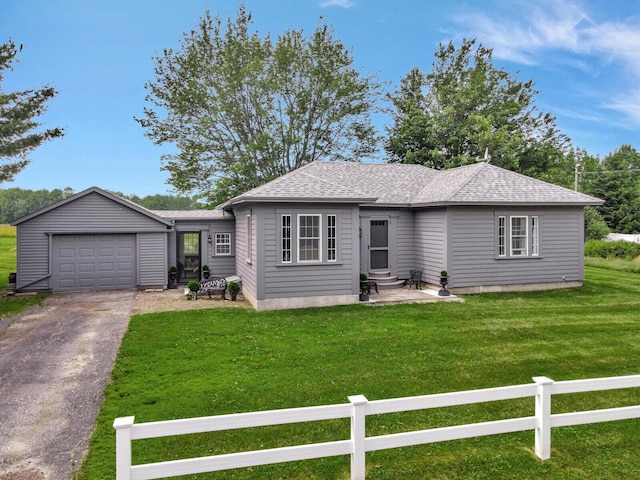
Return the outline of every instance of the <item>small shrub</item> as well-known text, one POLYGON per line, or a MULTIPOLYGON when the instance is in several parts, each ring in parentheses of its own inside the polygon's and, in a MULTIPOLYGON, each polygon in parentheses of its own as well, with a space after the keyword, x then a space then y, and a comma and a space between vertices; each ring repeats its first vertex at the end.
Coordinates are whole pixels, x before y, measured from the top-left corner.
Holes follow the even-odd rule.
POLYGON ((363 282, 368 280, 368 278, 367 274, 363 273, 361 273, 360 276, 360 281, 362 281, 363 282))
POLYGON ((187 283, 187 287, 190 291, 195 292, 196 292, 199 290, 200 286, 199 282, 195 280, 191 280, 187 283))
POLYGON ((240 287, 239 283, 235 282, 230 282, 227 287, 229 292, 231 295, 238 294, 240 291, 240 287))

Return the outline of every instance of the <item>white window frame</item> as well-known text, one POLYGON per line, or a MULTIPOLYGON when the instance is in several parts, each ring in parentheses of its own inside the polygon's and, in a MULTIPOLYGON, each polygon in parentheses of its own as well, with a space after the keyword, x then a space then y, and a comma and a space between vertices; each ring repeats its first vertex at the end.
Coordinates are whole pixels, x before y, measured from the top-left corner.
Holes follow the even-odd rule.
POLYGON ((217 256, 228 256, 232 255, 232 240, 230 232, 214 232, 214 254, 217 256), (225 247, 222 252, 221 247, 225 247))
POLYGON ((530 217, 531 231, 531 256, 539 256, 539 218, 536 214, 530 217))
POLYGON ((337 262, 337 214, 327 214, 327 227, 326 231, 327 237, 327 262, 337 262))
MULTIPOLYGON (((322 263, 322 239, 323 235, 322 224, 322 214, 297 214, 297 249, 298 263, 322 263), (303 227, 301 219, 304 217, 318 218, 317 232, 317 236, 303 236, 301 230, 303 227), (301 251, 303 251, 302 245, 302 241, 306 242, 310 241, 313 242, 317 241, 317 259, 302 259, 301 251)), ((316 226, 312 224, 311 228, 316 228, 316 226)), ((304 228, 309 228, 305 224, 304 228)))
POLYGON ((515 257, 527 257, 529 251, 528 247, 529 241, 529 217, 522 215, 514 215, 510 217, 510 256, 515 257), (521 220, 524 219, 524 234, 520 234, 514 235, 514 220, 521 220), (514 249, 514 239, 524 239, 524 247, 514 249), (514 253, 514 251, 519 251, 524 253, 514 253))
POLYGON ((284 264, 290 264, 293 260, 293 253, 292 244, 293 240, 292 235, 292 214, 283 214, 280 218, 281 238, 280 261, 284 264))
POLYGON ((498 216, 498 257, 506 257, 506 244, 507 240, 506 229, 506 216, 498 216))

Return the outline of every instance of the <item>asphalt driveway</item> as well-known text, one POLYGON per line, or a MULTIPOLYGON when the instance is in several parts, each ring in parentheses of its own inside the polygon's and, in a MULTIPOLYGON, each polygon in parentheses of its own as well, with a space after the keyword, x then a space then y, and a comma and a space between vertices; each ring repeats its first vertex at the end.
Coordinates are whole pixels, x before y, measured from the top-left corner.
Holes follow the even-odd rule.
POLYGON ((122 337, 127 328, 136 292, 132 291, 101 292, 58 294, 50 296, 42 307, 32 308, 10 319, 0 320, 0 480, 69 480, 85 454, 103 396, 104 387, 108 381, 122 337))

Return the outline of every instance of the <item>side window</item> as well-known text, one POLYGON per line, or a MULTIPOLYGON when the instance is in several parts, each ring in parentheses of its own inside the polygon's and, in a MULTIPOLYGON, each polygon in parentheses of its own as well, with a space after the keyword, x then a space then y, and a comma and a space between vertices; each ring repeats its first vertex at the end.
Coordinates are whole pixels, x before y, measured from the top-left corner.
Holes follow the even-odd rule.
POLYGON ((502 257, 506 256, 506 216, 498 216, 498 256, 502 257))
POLYGON ((327 215, 327 261, 331 262, 335 262, 337 259, 337 238, 336 215, 327 215))
POLYGON ((290 214, 286 214, 281 216, 281 263, 292 263, 292 252, 291 250, 292 246, 291 241, 292 243, 292 224, 291 222, 292 218, 290 214))
POLYGON ((231 233, 215 233, 215 255, 231 255, 231 233))

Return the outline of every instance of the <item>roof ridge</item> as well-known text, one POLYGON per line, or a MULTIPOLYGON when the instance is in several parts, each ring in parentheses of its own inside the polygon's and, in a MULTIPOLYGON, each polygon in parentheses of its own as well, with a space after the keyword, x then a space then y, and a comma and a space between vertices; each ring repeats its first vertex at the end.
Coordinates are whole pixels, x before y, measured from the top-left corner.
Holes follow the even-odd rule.
POLYGON ((482 162, 480 163, 475 163, 461 166, 450 169, 448 171, 452 172, 456 170, 466 169, 470 169, 472 167, 479 165, 476 172, 469 176, 466 181, 451 194, 448 196, 447 201, 454 197, 470 183, 480 172, 484 170, 489 163, 487 162, 482 162))

